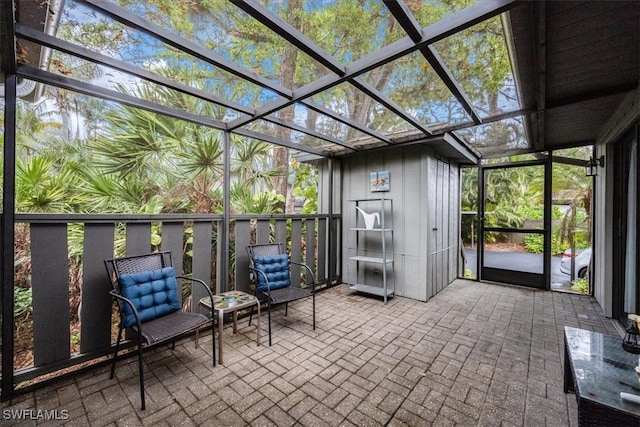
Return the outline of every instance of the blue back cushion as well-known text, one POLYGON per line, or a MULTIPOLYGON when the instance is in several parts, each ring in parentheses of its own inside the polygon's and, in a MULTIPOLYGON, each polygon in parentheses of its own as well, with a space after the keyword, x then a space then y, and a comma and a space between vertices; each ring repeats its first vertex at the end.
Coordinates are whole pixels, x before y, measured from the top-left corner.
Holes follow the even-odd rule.
MULTIPOLYGON (((259 256, 254 258, 254 267, 259 270, 265 273, 269 282, 269 288, 272 290, 290 286, 289 260, 287 254, 280 254, 282 255, 266 256, 259 256)), ((263 292, 267 292, 267 284, 264 275, 257 273, 257 290, 263 292)))
MULTIPOLYGON (((175 275, 175 271, 173 267, 166 267, 161 269, 148 271, 132 274, 124 274, 119 277, 120 292, 123 296, 132 301, 140 317, 141 322, 145 322, 181 309, 179 302, 177 290, 177 283, 175 275)), ((128 304, 123 304, 123 327, 130 327, 136 325, 135 317, 131 309, 128 304)))

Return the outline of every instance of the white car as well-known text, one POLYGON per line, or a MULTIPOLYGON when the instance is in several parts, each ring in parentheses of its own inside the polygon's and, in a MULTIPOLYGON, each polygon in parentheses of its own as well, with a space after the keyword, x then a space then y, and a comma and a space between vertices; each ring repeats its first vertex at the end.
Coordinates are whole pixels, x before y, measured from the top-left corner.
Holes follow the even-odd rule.
MULTIPOLYGON (((576 252, 575 256, 574 277, 578 278, 582 278, 586 277, 589 266, 591 261, 592 249, 590 246, 589 248, 576 252)), ((571 250, 569 249, 564 252, 563 257, 561 261, 560 268, 561 272, 566 274, 570 274, 571 270, 571 250)))

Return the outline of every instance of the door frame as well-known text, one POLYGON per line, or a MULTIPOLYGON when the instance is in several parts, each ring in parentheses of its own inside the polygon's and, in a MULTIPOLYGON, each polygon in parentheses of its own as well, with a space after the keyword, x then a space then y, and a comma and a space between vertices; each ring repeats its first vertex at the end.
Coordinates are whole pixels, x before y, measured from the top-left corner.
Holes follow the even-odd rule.
POLYGON ((551 244, 551 156, 540 154, 543 158, 535 160, 489 164, 480 164, 478 168, 478 188, 479 194, 478 203, 479 215, 478 234, 477 279, 497 282, 532 288, 550 290, 551 244), (544 166, 544 172, 543 229, 520 229, 500 227, 485 227, 485 171, 497 169, 524 167, 530 166, 544 166), (543 270, 542 274, 494 268, 484 266, 484 256, 485 232, 513 232, 542 234, 544 239, 543 262, 543 270))

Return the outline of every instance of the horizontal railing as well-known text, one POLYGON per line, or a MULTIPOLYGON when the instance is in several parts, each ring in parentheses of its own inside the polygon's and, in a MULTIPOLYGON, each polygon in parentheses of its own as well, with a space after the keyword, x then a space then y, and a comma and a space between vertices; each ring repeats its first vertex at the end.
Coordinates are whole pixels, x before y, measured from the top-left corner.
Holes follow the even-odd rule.
MULTIPOLYGON (((171 250, 176 271, 206 280, 217 293, 230 289, 252 292, 248 271, 247 244, 278 241, 286 243, 293 261, 304 262, 312 268, 319 283, 329 285, 340 282, 340 265, 338 256, 340 216, 318 215, 233 215, 230 221, 230 251, 226 256, 222 252, 223 245, 218 233, 223 229, 223 216, 204 214, 125 215, 37 214, 16 214, 15 219, 15 290, 30 289, 31 302, 20 297, 21 293, 16 291, 13 306, 3 303, 3 308, 22 312, 23 324, 17 324, 14 346, 4 345, 8 337, 3 337, 3 359, 8 357, 14 359, 13 382, 16 390, 23 386, 36 384, 44 378, 86 362, 91 362, 110 353, 113 345, 117 319, 110 295, 111 285, 104 266, 104 260, 119 256, 141 254, 161 250, 171 250), (15 354, 4 354, 10 347, 15 347, 15 354), (222 276, 222 271, 230 272, 226 281, 222 276), (30 310, 30 317, 24 314, 24 309, 30 310), (34 361, 25 366, 24 360, 34 361)), ((301 277, 299 284, 304 284, 298 269, 292 271, 292 277, 301 277)), ((200 295, 193 294, 190 300, 198 302, 200 295)), ((13 394, 3 390, 3 398, 13 394)), ((197 304, 191 304, 191 310, 197 310, 197 304)))

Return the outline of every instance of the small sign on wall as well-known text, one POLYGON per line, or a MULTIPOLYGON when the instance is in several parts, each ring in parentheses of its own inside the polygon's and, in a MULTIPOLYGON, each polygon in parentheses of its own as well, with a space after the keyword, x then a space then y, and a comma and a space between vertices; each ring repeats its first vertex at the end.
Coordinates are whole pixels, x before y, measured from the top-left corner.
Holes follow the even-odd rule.
POLYGON ((370 192, 381 192, 390 190, 390 175, 389 171, 379 171, 375 172, 370 172, 370 192))

